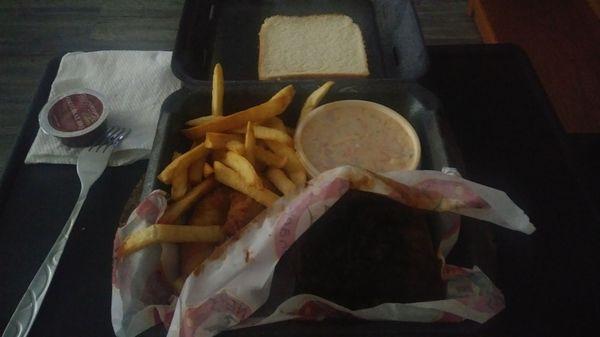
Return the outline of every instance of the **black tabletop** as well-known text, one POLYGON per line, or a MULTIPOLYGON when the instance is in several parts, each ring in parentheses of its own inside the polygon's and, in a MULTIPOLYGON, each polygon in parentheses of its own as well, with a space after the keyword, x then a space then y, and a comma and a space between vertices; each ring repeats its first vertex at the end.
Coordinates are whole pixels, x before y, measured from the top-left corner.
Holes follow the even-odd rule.
POLYGON ((426 82, 444 104, 445 117, 463 155, 466 176, 471 179, 503 190, 526 211, 538 229, 531 237, 500 229, 495 230, 499 264, 497 284, 505 293, 507 309, 496 318, 505 334, 514 336, 573 335, 584 334, 592 328, 595 318, 599 317, 597 279, 600 262, 598 253, 600 226, 597 198, 598 180, 587 174, 594 167, 598 167, 598 156, 587 156, 592 152, 598 153, 598 135, 586 135, 566 136, 557 121, 526 55, 515 46, 503 46, 430 48, 431 66, 426 82), (567 145, 579 145, 574 150, 567 145))
MULTIPOLYGON (((467 178, 503 190, 526 211, 539 230, 530 236, 494 227, 498 258, 498 275, 495 281, 505 294, 507 308, 485 325, 487 335, 537 336, 562 334, 577 335, 589 331, 600 314, 597 282, 599 255, 595 249, 599 246, 598 179, 591 174, 599 167, 597 157, 591 156, 600 142, 598 135, 565 136, 526 57, 519 49, 509 45, 429 47, 431 66, 422 83, 439 97, 443 105, 442 117, 464 160, 463 173, 467 178)), ((36 115, 46 99, 58 65, 58 59, 49 64, 0 187, 0 327, 4 327, 16 305, 66 220, 80 190, 74 165, 22 165, 23 160, 37 130, 36 115)), ((93 188, 75 226, 30 336, 113 336, 110 314, 112 240, 121 211, 133 188, 145 170, 146 162, 142 161, 129 166, 108 169, 93 188)))

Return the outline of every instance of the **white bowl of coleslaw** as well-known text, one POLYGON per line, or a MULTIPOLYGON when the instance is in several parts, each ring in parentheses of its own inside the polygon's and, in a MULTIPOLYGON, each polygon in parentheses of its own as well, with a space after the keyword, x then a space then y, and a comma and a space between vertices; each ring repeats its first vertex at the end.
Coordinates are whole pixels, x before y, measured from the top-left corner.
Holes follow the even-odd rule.
POLYGON ((296 129, 294 140, 300 159, 310 175, 314 177, 320 173, 342 165, 354 165, 378 173, 402 170, 413 170, 419 167, 421 155, 421 148, 418 135, 410 123, 399 113, 383 105, 369 101, 357 100, 344 100, 325 104, 313 110, 305 116, 296 129))

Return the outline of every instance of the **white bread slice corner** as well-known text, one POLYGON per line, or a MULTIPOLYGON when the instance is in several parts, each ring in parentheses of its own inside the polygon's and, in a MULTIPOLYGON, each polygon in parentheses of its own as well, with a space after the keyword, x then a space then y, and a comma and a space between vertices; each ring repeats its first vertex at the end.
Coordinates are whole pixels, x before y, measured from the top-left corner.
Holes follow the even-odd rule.
POLYGON ((275 16, 266 18, 259 33, 259 57, 258 72, 260 80, 285 78, 318 77, 365 77, 369 75, 367 58, 362 35, 359 27, 347 15, 334 14, 316 15, 298 17, 294 16, 275 16))

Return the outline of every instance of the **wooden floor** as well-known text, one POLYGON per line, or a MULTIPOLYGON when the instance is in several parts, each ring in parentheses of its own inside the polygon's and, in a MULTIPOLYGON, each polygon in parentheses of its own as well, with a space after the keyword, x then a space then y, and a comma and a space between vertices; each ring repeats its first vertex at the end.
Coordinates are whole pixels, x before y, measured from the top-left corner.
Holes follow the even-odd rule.
MULTIPOLYGON (((49 60, 60 53, 70 51, 87 51, 113 49, 157 50, 170 50, 173 46, 183 0, 110 0, 106 1, 90 0, 58 0, 46 1, 0 0, 0 174, 4 169, 7 158, 18 134, 34 92, 49 60)), ((480 43, 480 37, 470 17, 466 16, 467 0, 413 0, 420 20, 426 43, 430 45, 441 44, 480 43)))

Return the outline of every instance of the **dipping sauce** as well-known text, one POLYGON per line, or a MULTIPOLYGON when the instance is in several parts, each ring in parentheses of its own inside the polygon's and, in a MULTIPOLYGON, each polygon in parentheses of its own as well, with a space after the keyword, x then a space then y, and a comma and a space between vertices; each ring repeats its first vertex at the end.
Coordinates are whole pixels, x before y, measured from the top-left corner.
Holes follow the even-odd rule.
POLYGON ((50 125, 57 130, 65 132, 70 132, 82 130, 94 124, 101 116, 103 112, 103 104, 97 97, 86 93, 70 95, 62 98, 53 105, 48 113, 48 117, 50 125))
POLYGON ((40 127, 46 134, 54 136, 58 138, 65 144, 69 146, 85 146, 92 142, 105 128, 104 122, 108 113, 101 94, 88 89, 80 89, 68 92, 47 103, 40 113, 39 119, 40 127))
POLYGON ((313 177, 324 171, 343 165, 353 165, 379 173, 401 170, 413 170, 417 168, 420 160, 420 143, 416 132, 406 119, 393 110, 373 102, 354 100, 331 102, 310 112, 297 128, 295 139, 295 144, 301 158, 309 173, 313 177))

